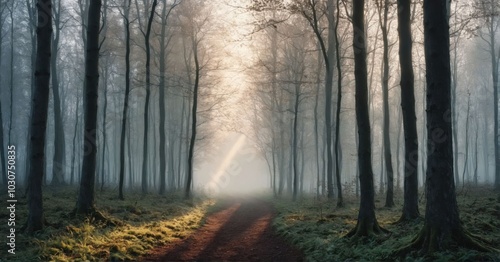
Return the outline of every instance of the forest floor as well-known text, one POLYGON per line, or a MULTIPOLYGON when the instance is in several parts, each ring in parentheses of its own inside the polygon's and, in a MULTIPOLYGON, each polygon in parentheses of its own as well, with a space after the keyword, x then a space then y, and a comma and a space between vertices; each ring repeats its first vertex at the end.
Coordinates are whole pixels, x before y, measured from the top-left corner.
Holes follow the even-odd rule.
MULTIPOLYGON (((44 206, 47 225, 43 231, 31 236, 19 232, 27 216, 27 198, 18 198, 16 205, 16 255, 8 254, 6 245, 0 249, 0 262, 7 261, 173 261, 185 260, 192 261, 308 261, 392 261, 391 252, 409 242, 423 225, 423 221, 402 225, 393 225, 401 213, 402 200, 401 192, 396 192, 394 208, 385 208, 382 195, 376 199, 376 215, 381 226, 389 230, 390 234, 354 242, 342 237, 355 226, 359 203, 355 196, 345 196, 346 207, 339 209, 335 208, 335 201, 305 196, 294 202, 287 198, 274 199, 269 196, 254 196, 247 198, 194 199, 189 201, 183 200, 181 193, 162 196, 155 194, 146 195, 127 193, 125 201, 118 200, 116 191, 96 192, 96 207, 106 216, 119 223, 113 225, 68 216, 75 205, 77 188, 44 188, 44 206)), ((466 188, 457 190, 460 215, 465 229, 474 235, 482 238, 482 243, 498 249, 500 245, 500 204, 496 194, 487 188, 466 188)), ((436 253, 431 256, 422 256, 416 252, 408 254, 404 261, 500 261, 500 254, 482 253, 461 248, 456 248, 449 251, 436 253)), ((6 235, 9 229, 6 222, 9 215, 7 208, 0 208, 0 231, 6 235)), ((425 197, 421 195, 420 211, 423 216, 425 209, 425 197)), ((0 195, 0 201, 5 203, 5 195, 0 195)))
MULTIPOLYGON (((272 201, 278 212, 273 224, 275 230, 303 252, 306 261, 392 261, 401 259, 392 255, 393 251, 411 242, 423 225, 423 219, 407 224, 393 224, 400 218, 402 210, 402 193, 398 191, 395 197, 395 205, 392 209, 384 207, 386 197, 382 195, 376 196, 376 214, 378 221, 382 227, 389 230, 390 234, 380 236, 373 238, 354 241, 344 237, 356 224, 359 205, 358 199, 354 196, 345 196, 345 207, 339 209, 335 207, 335 201, 305 197, 295 202, 285 198, 272 201)), ((460 215, 464 228, 473 235, 481 238, 479 242, 493 248, 500 249, 500 201, 497 194, 489 188, 481 187, 463 187, 457 189, 457 199, 460 215)), ((416 251, 408 254, 402 261, 500 261, 500 253, 483 253, 472 250, 457 247, 445 252, 436 252, 431 255, 422 255, 416 251)), ((425 213, 425 197, 422 193, 420 200, 420 211, 422 218, 425 213)))
MULTIPOLYGON (((146 255, 155 248, 176 240, 186 238, 202 225, 204 217, 214 204, 213 200, 202 199, 184 200, 182 194, 170 193, 163 196, 153 193, 144 196, 139 193, 126 193, 123 201, 118 199, 118 192, 110 190, 96 191, 96 207, 108 218, 116 222, 116 225, 86 219, 70 217, 70 213, 75 207, 77 196, 77 187, 54 188, 50 187, 44 187, 43 196, 45 217, 47 224, 44 230, 32 236, 27 235, 21 232, 21 228, 26 221, 27 215, 27 199, 19 196, 16 205, 16 247, 14 255, 7 253, 8 246, 4 243, 0 249, 0 262, 9 261, 135 261, 139 258, 146 255)), ((0 211, 0 228, 1 236, 5 237, 11 228, 7 226, 8 211, 4 206, 0 211)), ((1 202, 6 204, 6 197, 4 193, 0 197, 1 202)))
POLYGON ((271 225, 275 214, 273 207, 269 202, 253 198, 244 199, 240 198, 222 199, 217 205, 217 211, 208 216, 204 225, 188 238, 170 243, 153 251, 144 261, 284 261, 291 262, 303 260, 301 252, 294 248, 280 237, 276 235, 271 225))

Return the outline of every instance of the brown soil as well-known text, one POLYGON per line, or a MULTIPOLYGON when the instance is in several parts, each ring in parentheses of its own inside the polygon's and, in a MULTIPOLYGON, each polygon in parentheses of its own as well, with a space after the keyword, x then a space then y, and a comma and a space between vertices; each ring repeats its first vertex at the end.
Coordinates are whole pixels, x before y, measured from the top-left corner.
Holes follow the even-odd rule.
POLYGON ((144 261, 285 261, 289 262, 298 261, 303 261, 301 252, 294 248, 273 232, 271 224, 274 213, 271 205, 263 201, 254 199, 250 200, 233 199, 224 201, 218 211, 208 216, 205 224, 188 238, 154 250, 144 261))

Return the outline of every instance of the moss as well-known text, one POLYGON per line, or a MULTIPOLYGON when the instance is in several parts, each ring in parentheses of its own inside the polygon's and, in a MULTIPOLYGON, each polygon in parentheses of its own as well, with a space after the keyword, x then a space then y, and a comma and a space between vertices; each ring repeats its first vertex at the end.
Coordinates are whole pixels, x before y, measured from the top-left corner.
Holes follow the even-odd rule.
MULTIPOLYGON (((394 259, 391 253, 405 243, 410 243, 423 225, 423 220, 415 220, 410 223, 394 224, 400 218, 402 210, 402 195, 395 194, 396 206, 392 209, 382 208, 384 201, 379 201, 377 205, 376 214, 379 224, 389 230, 392 234, 371 238, 362 238, 354 242, 343 237, 357 223, 357 201, 354 197, 346 196, 344 200, 345 208, 337 209, 334 201, 329 201, 325 199, 319 200, 312 198, 306 198, 294 203, 286 199, 273 200, 278 213, 273 225, 278 232, 304 252, 307 261, 390 261, 394 259)), ((479 188, 469 190, 466 196, 458 195, 458 202, 462 221, 464 226, 468 231, 480 236, 491 246, 500 247, 500 222, 497 213, 495 194, 490 190, 479 188)), ((451 251, 441 252, 423 256, 417 252, 412 251, 407 254, 403 261, 500 261, 500 256, 496 253, 486 253, 458 247, 453 247, 451 251)), ((425 202, 421 202, 419 210, 425 210, 425 202)))
MULTIPOLYGON (((50 188, 44 188, 44 208, 46 218, 49 223, 47 227, 33 236, 29 236, 21 233, 16 236, 16 255, 12 256, 6 253, 6 249, 0 249, 0 257, 5 258, 9 261, 109 261, 126 261, 135 260, 148 253, 154 248, 187 236, 195 229, 201 225, 204 216, 213 202, 206 200, 196 199, 188 203, 183 200, 180 194, 175 194, 167 196, 132 194, 128 195, 125 201, 116 200, 116 192, 97 192, 96 207, 102 216, 113 223, 92 218, 73 217, 69 215, 74 207, 76 199, 76 188, 68 188, 54 190, 50 188)), ((25 222, 27 215, 26 199, 19 199, 16 211, 18 226, 25 222)), ((0 224, 0 232, 8 230, 6 224, 0 224)), ((6 211, 0 208, 0 217, 7 216, 6 211)))

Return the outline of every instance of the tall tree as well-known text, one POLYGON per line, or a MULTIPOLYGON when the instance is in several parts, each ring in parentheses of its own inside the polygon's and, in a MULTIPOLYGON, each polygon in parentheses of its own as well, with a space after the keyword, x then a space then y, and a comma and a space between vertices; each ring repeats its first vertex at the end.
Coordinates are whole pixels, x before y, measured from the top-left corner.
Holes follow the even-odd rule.
MULTIPOLYGON (((465 174, 467 173, 469 178, 470 171, 469 173, 468 167, 469 153, 469 127, 470 107, 470 94, 469 92, 468 96, 466 116, 465 131, 465 145, 464 164, 462 176, 462 186, 464 189, 466 183, 465 178, 465 174)), ((466 181, 469 182, 471 181, 466 181)))
POLYGON ((191 198, 191 190, 193 175, 194 152, 197 132, 197 121, 198 99, 199 90, 200 74, 200 70, 201 70, 198 52, 200 41, 194 29, 190 37, 193 57, 195 68, 194 72, 195 76, 193 90, 193 99, 191 111, 191 136, 189 142, 188 165, 188 170, 186 179, 185 192, 185 198, 191 198))
POLYGON ((85 153, 83 158, 81 179, 79 193, 75 211, 78 214, 91 214, 95 212, 94 199, 95 201, 95 181, 97 146, 97 137, 96 133, 97 127, 98 95, 99 73, 99 39, 101 11, 102 0, 91 0, 88 11, 86 44, 85 69, 84 94, 84 138, 83 142, 85 146, 85 153))
POLYGON ((392 161, 390 137, 390 125, 389 102, 389 45, 388 37, 389 29, 388 24, 389 2, 388 0, 377 0, 376 3, 378 9, 379 23, 382 32, 383 44, 383 63, 382 83, 383 103, 383 142, 385 166, 387 178, 387 190, 385 206, 390 207, 394 206, 394 182, 394 175, 392 161))
POLYGON ((30 158, 30 167, 28 180, 28 217, 26 227, 27 232, 33 232, 43 229, 44 222, 42 192, 41 187, 45 170, 44 166, 45 150, 45 139, 47 122, 49 95, 51 43, 52 31, 52 0, 38 0, 37 5, 38 14, 37 31, 37 52, 35 78, 36 77, 34 94, 30 120, 30 135, 31 145, 29 154, 30 158))
POLYGON ((375 214, 374 187, 372 164, 371 135, 368 102, 368 83, 367 74, 365 29, 364 12, 365 0, 354 0, 353 3, 352 21, 354 30, 353 40, 354 58, 355 67, 354 71, 355 79, 355 97, 356 117, 358 129, 358 137, 359 141, 358 150, 358 162, 360 185, 361 189, 360 204, 357 225, 346 235, 349 237, 369 236, 385 232, 385 230, 379 226, 375 214))
MULTIPOLYGON (((335 32, 334 34, 335 38, 336 64, 337 70, 337 106, 336 111, 335 144, 334 148, 335 150, 336 168, 337 190, 338 198, 337 203, 337 207, 342 207, 343 205, 342 187, 341 178, 341 172, 340 168, 341 164, 341 155, 340 132, 340 126, 341 118, 340 116, 342 104, 342 77, 343 79, 342 70, 342 65, 340 49, 339 27, 340 21, 340 0, 337 0, 336 5, 335 32)), ((333 11, 329 13, 329 17, 333 16, 333 11)), ((330 3, 329 8, 333 9, 332 3, 330 3)))
MULTIPOLYGON (((131 0, 128 0, 124 5, 124 9, 122 13, 121 12, 123 18, 125 30, 125 84, 124 105, 123 105, 120 141, 119 178, 119 198, 123 200, 124 199, 123 192, 123 188, 125 172, 125 141, 127 121, 127 117, 129 104, 130 84, 130 54, 131 50, 130 45, 130 22, 129 17, 131 4, 131 0)), ((133 172, 130 169, 129 172, 133 172)), ((130 142, 129 147, 130 149, 130 142)))
POLYGON ((414 83, 414 77, 412 57, 412 45, 413 47, 411 28, 411 0, 397 0, 398 12, 399 56, 401 72, 401 78, 400 82, 401 90, 401 104, 403 119, 404 141, 405 150, 404 155, 404 200, 402 216, 400 221, 411 220, 419 217, 418 200, 418 140, 416 122, 415 104, 414 83))
POLYGON ((452 130, 451 122, 448 118, 451 111, 451 80, 448 11, 448 0, 424 0, 424 40, 426 67, 427 97, 427 133, 428 145, 426 181, 426 195, 427 201, 426 206, 425 223, 420 232, 410 245, 399 251, 405 253, 410 249, 416 248, 426 253, 447 249, 456 244, 481 250, 487 250, 473 240, 463 228, 460 220, 455 191, 453 164, 452 130))
MULTIPOLYGON (((33 99, 36 78, 34 73, 36 69, 36 63, 37 41, 37 36, 36 32, 37 24, 37 8, 36 4, 37 0, 26 0, 26 7, 28 11, 29 24, 30 34, 31 48, 30 59, 31 64, 30 65, 31 75, 30 79, 31 79, 30 101, 34 100, 33 99)), ((26 138, 27 142, 25 148, 28 153, 31 144, 29 131, 27 131, 26 138)), ((25 170, 29 171, 30 159, 28 155, 25 159, 25 170)), ((3 4, 0 4, 0 8, 3 10, 0 10, 0 20, 2 20, 1 17, 3 17, 3 11, 5 8, 3 4)), ((0 22, 0 29, 3 28, 3 22, 0 22)), ((0 46, 2 42, 0 39, 0 46)), ((1 46, 0 49, 1 52, 1 46)))
POLYGON ((496 44, 496 37, 498 30, 500 27, 500 21, 498 12, 500 11, 500 3, 495 0, 476 0, 477 17, 481 18, 481 22, 486 26, 486 34, 481 29, 479 32, 480 37, 488 46, 487 50, 490 56, 493 93, 494 105, 493 111, 494 113, 494 148, 495 170, 495 180, 494 184, 495 190, 500 191, 500 160, 499 117, 499 108, 500 104, 498 92, 499 86, 499 72, 500 50, 496 44))
POLYGON ((298 131, 298 124, 300 116, 299 110, 301 102, 303 99, 302 83, 306 69, 304 64, 305 56, 304 52, 302 50, 306 48, 298 42, 303 42, 302 40, 292 39, 290 44, 285 45, 285 56, 289 69, 287 70, 289 75, 287 76, 293 84, 294 90, 289 92, 294 96, 290 101, 293 105, 292 142, 292 151, 293 171, 293 186, 292 190, 293 196, 293 201, 297 200, 298 192, 299 177, 298 164, 298 131))
POLYGON ((167 7, 167 0, 162 0, 161 28, 160 41, 160 64, 159 68, 160 72, 159 85, 159 115, 160 119, 159 126, 159 147, 160 181, 160 185, 159 194, 164 194, 166 186, 166 147, 165 122, 166 118, 165 111, 165 91, 166 87, 165 80, 166 54, 167 43, 166 39, 167 7))
POLYGON ((146 33, 141 29, 144 39, 145 43, 146 59, 146 93, 144 109, 144 132, 143 143, 143 159, 141 179, 141 183, 142 193, 146 195, 148 187, 147 181, 148 177, 147 175, 148 153, 148 142, 149 120, 149 107, 151 91, 151 70, 150 72, 151 51, 150 38, 152 25, 155 13, 155 11, 158 1, 154 0, 151 9, 146 27, 146 33))
POLYGON ((71 163, 70 168, 71 166, 70 181, 69 185, 74 185, 75 173, 75 162, 77 153, 76 146, 76 140, 78 131, 79 113, 80 96, 78 92, 75 93, 76 98, 75 111, 75 119, 73 135, 72 142, 72 154, 71 163))
MULTIPOLYGON (((178 5, 180 0, 175 0, 173 4, 168 8, 166 0, 162 0, 161 26, 160 41, 159 66, 160 73, 159 80, 159 113, 160 117, 159 134, 160 142, 159 140, 160 174, 160 186, 159 193, 162 194, 165 192, 166 184, 166 151, 165 124, 166 120, 165 107, 166 107, 165 102, 166 101, 165 92, 167 87, 165 79, 167 59, 167 49, 170 39, 167 38, 167 21, 173 8, 178 5)), ((169 145, 173 148, 173 144, 169 145)))
POLYGON ((54 111, 54 147, 52 180, 51 185, 59 185, 64 184, 65 149, 65 144, 63 120, 59 79, 58 72, 58 60, 60 36, 63 24, 61 22, 61 15, 62 11, 61 6, 61 0, 55 0, 53 8, 53 18, 54 30, 52 40, 51 71, 51 76, 52 90, 54 101, 53 100, 54 111))
MULTIPOLYGON (((327 194, 329 198, 334 198, 333 183, 333 177, 334 169, 332 141, 332 107, 333 85, 333 60, 335 53, 335 29, 333 5, 333 0, 327 0, 328 12, 328 32, 327 39, 323 36, 320 21, 321 16, 320 11, 320 6, 321 2, 317 0, 310 0, 306 1, 296 1, 294 5, 291 6, 292 11, 300 14, 307 20, 313 31, 319 44, 324 61, 325 69, 325 110, 326 144, 326 168, 327 190, 327 194)), ((339 207, 342 205, 342 196, 337 199, 339 207)))
MULTIPOLYGON (((318 116, 319 112, 318 107, 319 109, 319 99, 321 83, 320 76, 321 78, 321 67, 322 69, 321 55, 322 55, 318 44, 317 58, 316 79, 316 86, 314 104, 314 133, 315 147, 316 169, 316 196, 319 200, 320 196, 320 189, 322 185, 320 174, 321 169, 320 164, 320 155, 321 149, 320 151, 319 132, 319 118, 318 116)), ((274 142, 274 134, 273 136, 273 144, 274 142)))

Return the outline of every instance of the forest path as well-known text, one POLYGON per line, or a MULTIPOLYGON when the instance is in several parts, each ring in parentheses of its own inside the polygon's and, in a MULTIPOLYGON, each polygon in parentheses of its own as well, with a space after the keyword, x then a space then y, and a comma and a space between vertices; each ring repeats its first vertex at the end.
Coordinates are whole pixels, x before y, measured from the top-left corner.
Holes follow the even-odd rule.
POLYGON ((143 261, 286 261, 303 261, 301 252, 291 246, 273 232, 271 225, 274 214, 272 205, 259 199, 240 199, 234 198, 221 201, 219 209, 213 213, 209 214, 204 225, 187 238, 156 249, 143 261))

